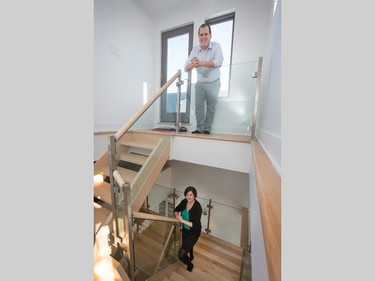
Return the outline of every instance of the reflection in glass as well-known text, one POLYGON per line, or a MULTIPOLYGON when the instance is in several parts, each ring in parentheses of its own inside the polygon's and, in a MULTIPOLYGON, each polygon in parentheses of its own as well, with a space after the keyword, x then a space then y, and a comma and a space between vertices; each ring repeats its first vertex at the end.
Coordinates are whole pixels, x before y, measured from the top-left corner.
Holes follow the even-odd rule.
MULTIPOLYGON (((176 70, 181 69, 181 80, 187 80, 187 72, 183 71, 186 58, 183 54, 188 53, 189 39, 189 34, 185 34, 168 39, 168 48, 167 59, 168 57, 167 66, 167 77, 171 77, 176 71, 176 70)), ((173 113, 177 112, 177 91, 170 91, 174 88, 169 87, 167 91, 167 104, 166 108, 168 113, 173 113)), ((181 113, 186 113, 187 89, 187 83, 185 82, 181 87, 181 92, 180 109, 181 113)))

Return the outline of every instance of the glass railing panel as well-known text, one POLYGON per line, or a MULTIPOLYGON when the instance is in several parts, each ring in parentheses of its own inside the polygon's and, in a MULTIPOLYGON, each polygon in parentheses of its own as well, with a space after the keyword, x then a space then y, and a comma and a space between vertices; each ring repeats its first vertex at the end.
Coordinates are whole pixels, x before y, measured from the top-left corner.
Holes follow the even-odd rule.
MULTIPOLYGON (((202 209, 201 223, 202 227, 202 232, 207 232, 208 220, 209 219, 208 217, 209 207, 208 209, 209 203, 209 199, 206 199, 198 196, 196 199, 201 205, 202 209)), ((184 192, 183 192, 176 190, 175 193, 176 198, 175 202, 175 206, 177 206, 184 198, 185 200, 184 192)), ((172 192, 173 194, 173 189, 172 192)))
POLYGON ((134 241, 135 263, 136 267, 150 277, 168 266, 178 261, 177 253, 179 246, 176 242, 176 237, 180 235, 178 225, 169 222, 145 220, 136 218, 134 228, 135 228, 134 241))
MULTIPOLYGON (((198 196, 197 199, 201 205, 202 209, 202 213, 201 220, 202 230, 200 231, 207 233, 207 231, 209 224, 209 199, 206 199, 198 196)), ((210 234, 209 232, 208 234, 210 234)))
MULTIPOLYGON (((169 217, 173 217, 173 211, 175 207, 175 204, 173 199, 174 193, 173 189, 169 188, 156 184, 154 184, 153 187, 148 196, 148 202, 149 208, 150 210, 163 216, 169 217)), ((175 202, 180 201, 181 195, 179 192, 176 192, 176 198, 175 202)))
POLYGON ((126 217, 125 215, 127 210, 125 205, 124 202, 126 202, 126 198, 125 189, 121 188, 119 183, 116 182, 115 185, 119 192, 115 192, 115 193, 111 195, 114 196, 114 202, 118 202, 112 206, 112 210, 114 211, 114 217, 117 217, 118 219, 113 221, 115 224, 114 230, 116 231, 115 236, 125 237, 125 232, 127 231, 126 224, 126 217), (117 203, 120 202, 122 203, 117 203))
POLYGON ((159 98, 155 100, 155 101, 139 119, 133 125, 130 130, 150 130, 160 128, 174 128, 174 122, 171 121, 170 123, 161 124, 160 117, 161 112, 160 108, 165 99, 171 95, 167 92, 170 91, 177 92, 176 82, 173 82, 168 88, 167 90, 163 92, 159 98))
MULTIPOLYGON (((159 185, 155 184, 148 197, 148 203, 151 210, 160 214, 164 216, 173 217, 174 213, 173 210, 185 197, 183 192, 159 185), (175 200, 173 202, 173 196, 175 196, 175 200)), ((206 232, 208 221, 208 209, 209 200, 201 197, 197 197, 197 199, 200 203, 202 207, 202 215, 201 220, 202 228, 202 232, 206 232)))
MULTIPOLYGON (((253 78, 253 73, 257 72, 257 61, 246 62, 229 65, 225 65, 221 67, 223 73, 230 72, 230 81, 222 81, 222 85, 215 111, 215 116, 212 126, 211 133, 222 133, 246 135, 250 135, 254 108, 256 85, 256 78, 253 78)), ((177 102, 177 95, 178 91, 177 82, 177 78, 147 110, 132 126, 129 130, 149 130, 170 129, 171 131, 175 129, 176 113, 178 109, 177 102)), ((181 85, 180 118, 181 125, 187 128, 188 132, 196 130, 195 103, 195 89, 196 79, 193 74, 191 83, 190 94, 187 93, 188 79, 183 80, 181 85)))
MULTIPOLYGON (((177 104, 179 88, 178 87, 178 77, 163 91, 159 98, 158 98, 149 106, 147 110, 134 124, 130 130, 140 130, 147 129, 145 130, 171 129, 175 129, 176 118, 178 110, 178 104, 177 104)), ((186 84, 181 84, 180 105, 180 111, 182 115, 186 115, 187 105, 190 111, 190 103, 188 103, 186 88, 186 84)), ((144 93, 144 96, 147 96, 147 93, 144 93)), ((145 105, 147 100, 144 100, 145 105)))
MULTIPOLYGON (((257 61, 253 61, 228 65, 223 65, 220 72, 225 73, 230 72, 230 81, 221 81, 221 88, 218 101, 216 105, 214 119, 212 126, 211 133, 221 133, 247 135, 251 135, 251 126, 253 115, 256 87, 256 79, 252 78, 253 74, 257 69, 257 61)), ((196 130, 195 104, 195 93, 196 75, 193 74, 193 77, 191 87, 191 99, 190 124, 186 125, 189 131, 196 130)))
MULTIPOLYGON (((234 244, 240 246, 242 220, 243 210, 239 208, 233 207, 213 201, 211 200, 212 209, 209 218, 210 207, 210 200, 202 197, 197 196, 197 199, 200 203, 202 207, 202 215, 201 219, 202 231, 206 233, 208 228, 210 230, 209 234, 234 244)), ((148 196, 149 209, 161 215, 171 217, 173 216, 173 193, 176 196, 175 205, 176 206, 185 198, 183 192, 179 191, 163 186, 155 184, 148 196)))
POLYGON ((241 237, 242 213, 242 209, 237 208, 233 207, 213 201, 211 203, 213 207, 211 211, 210 228, 211 232, 210 234, 214 236, 236 245, 240 247, 241 237))

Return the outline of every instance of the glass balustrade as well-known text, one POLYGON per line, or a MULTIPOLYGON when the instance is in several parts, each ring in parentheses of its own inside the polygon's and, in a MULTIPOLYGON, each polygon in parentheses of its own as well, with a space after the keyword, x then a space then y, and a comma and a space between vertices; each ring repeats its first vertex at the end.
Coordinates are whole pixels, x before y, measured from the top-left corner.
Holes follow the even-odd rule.
MULTIPOLYGON (((202 207, 202 218, 201 216, 202 231, 240 247, 243 210, 243 208, 230 206, 198 196, 197 199, 200 203, 202 207)), ((149 209, 161 215, 169 217, 173 217, 173 209, 185 198, 183 193, 167 187, 156 184, 155 183, 152 189, 148 196, 149 209), (175 196, 175 202, 173 199, 175 196)), ((248 229, 245 230, 245 234, 248 230, 248 229)))
MULTIPOLYGON (((222 72, 228 72, 230 67, 230 81, 226 83, 222 82, 222 87, 215 111, 215 115, 211 133, 219 133, 249 135, 252 123, 255 99, 256 81, 253 76, 257 69, 257 61, 252 61, 222 66, 222 72)), ((195 87, 196 81, 190 81, 186 79, 182 81, 180 99, 180 107, 178 107, 178 78, 162 92, 140 117, 134 120, 128 131, 138 131, 175 132, 177 126, 176 121, 180 121, 179 126, 183 126, 189 131, 193 131, 196 129, 195 104, 195 87), (161 116, 165 114, 173 114, 169 121, 163 121, 161 116), (178 118, 176 117, 179 108, 181 113, 178 118), (186 87, 190 83, 190 91, 186 87), (191 110, 186 110, 188 105, 191 110), (187 112, 190 115, 186 116, 187 112)))
POLYGON ((156 221, 144 219, 134 219, 134 240, 135 262, 136 268, 141 271, 147 276, 152 276, 165 268, 171 264, 173 264, 178 261, 177 255, 179 247, 179 239, 180 233, 179 224, 162 221, 156 221))

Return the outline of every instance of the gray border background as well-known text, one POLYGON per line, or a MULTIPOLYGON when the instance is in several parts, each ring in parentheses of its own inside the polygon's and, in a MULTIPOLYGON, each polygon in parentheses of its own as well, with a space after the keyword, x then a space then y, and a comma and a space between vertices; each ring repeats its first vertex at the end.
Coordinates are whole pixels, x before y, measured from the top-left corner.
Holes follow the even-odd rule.
POLYGON ((373 28, 374 24, 373 9, 364 1, 355 2, 331 1, 286 1, 282 0, 282 180, 282 281, 349 280, 375 280, 374 261, 375 244, 374 163, 375 156, 374 111, 374 51, 373 28))
MULTIPOLYGON (((374 69, 373 10, 368 1, 290 1, 282 0, 282 142, 282 281, 335 280, 375 280, 373 265, 375 248, 374 241, 374 157, 374 69)), ((93 91, 93 1, 35 1, 0 2, 0 30, 1 38, 0 65, 1 162, 2 187, 1 220, 2 225, 1 238, 2 274, 11 280, 92 280, 92 224, 93 91)))
POLYGON ((1 156, 1 247, 1 280, 93 280, 92 268, 93 260, 93 187, 93 21, 93 1, 37 1, 2 1, 0 5, 0 72, 1 156))

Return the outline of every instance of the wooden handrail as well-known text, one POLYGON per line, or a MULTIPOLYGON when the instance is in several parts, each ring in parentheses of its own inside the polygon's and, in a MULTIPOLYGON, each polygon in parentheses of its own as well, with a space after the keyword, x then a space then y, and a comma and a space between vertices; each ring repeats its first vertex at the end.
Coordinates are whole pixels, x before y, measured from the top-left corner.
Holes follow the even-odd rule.
POLYGON ((257 191, 262 224, 263 234, 266 254, 269 277, 270 281, 281 281, 281 178, 277 173, 268 157, 257 141, 253 141, 251 144, 252 148, 257 191))
POLYGON ((150 214, 133 211, 133 217, 138 219, 142 219, 158 221, 162 221, 175 223, 179 223, 179 220, 175 218, 172 218, 159 215, 150 214))
POLYGON ((152 98, 147 101, 125 124, 121 127, 115 135, 115 139, 116 141, 122 137, 129 129, 143 114, 159 97, 172 83, 175 80, 180 76, 182 70, 178 70, 164 85, 164 86, 157 91, 152 98))
POLYGON ((125 182, 122 177, 117 170, 114 170, 113 173, 113 177, 114 179, 120 187, 124 186, 125 182))

